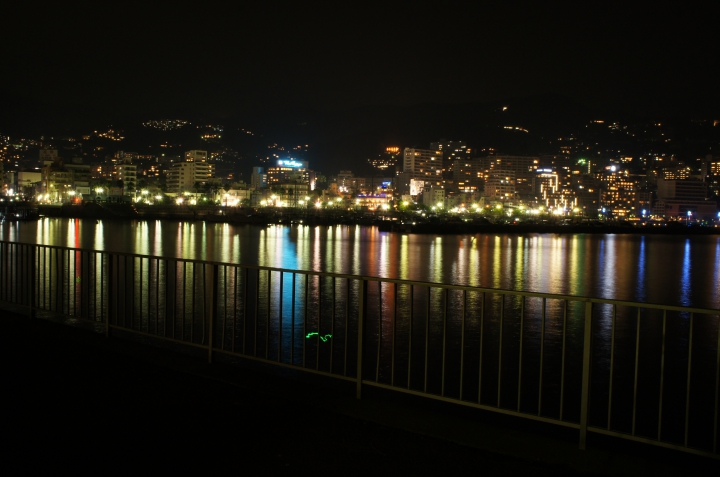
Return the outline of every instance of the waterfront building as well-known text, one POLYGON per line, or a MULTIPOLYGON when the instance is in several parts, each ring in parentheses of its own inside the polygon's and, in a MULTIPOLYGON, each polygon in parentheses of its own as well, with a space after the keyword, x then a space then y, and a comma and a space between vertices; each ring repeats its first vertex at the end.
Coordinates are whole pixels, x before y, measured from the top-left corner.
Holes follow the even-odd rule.
POLYGON ((267 175, 263 167, 253 167, 251 171, 251 180, 250 185, 252 190, 258 190, 263 189, 267 187, 267 175))
POLYGON ((702 179, 708 186, 710 192, 716 196, 720 196, 720 156, 707 155, 702 161, 701 174, 702 179))
POLYGON ((533 181, 533 186, 537 199, 537 201, 549 209, 561 210, 570 210, 575 208, 578 204, 577 198, 571 189, 564 187, 559 173, 550 169, 539 169, 533 181))
POLYGON ((452 184, 447 185, 449 190, 461 193, 475 193, 483 190, 484 186, 484 174, 481 161, 469 158, 456 158, 453 160, 452 173, 452 184))
POLYGON ((197 192, 197 186, 203 186, 215 177, 215 169, 214 164, 207 161, 207 151, 193 150, 186 152, 184 161, 172 163, 167 175, 167 189, 169 193, 197 192))
POLYGON ((471 153, 471 149, 467 147, 466 141, 450 141, 440 140, 442 141, 430 143, 430 149, 432 150, 441 151, 443 158, 443 175, 445 179, 453 179, 453 173, 456 159, 462 161, 470 159, 471 153))
POLYGON ((681 199, 704 200, 707 196, 707 187, 702 181, 689 179, 681 180, 669 180, 662 178, 658 178, 657 185, 657 194, 659 199, 677 198, 681 199))
POLYGON ((308 184, 310 190, 315 190, 315 172, 309 170, 307 161, 301 161, 293 159, 278 159, 274 167, 269 167, 267 171, 267 183, 268 187, 273 188, 282 184, 291 183, 301 183, 308 184))
POLYGON ((409 178, 421 179, 433 181, 442 180, 443 164, 443 151, 413 148, 405 148, 403 154, 403 172, 409 174, 409 178))
POLYGON ((533 180, 540 163, 540 158, 535 156, 521 156, 499 155, 494 155, 485 157, 480 159, 482 163, 487 184, 491 171, 495 170, 506 171, 511 171, 513 174, 513 179, 514 193, 524 200, 534 200, 533 180))
POLYGON ((72 200, 79 200, 90 195, 90 165, 84 164, 81 158, 77 157, 72 159, 70 163, 66 164, 60 159, 53 161, 47 161, 41 169, 40 193, 44 195, 43 200, 53 203, 62 202, 68 202, 72 200))
MULTIPOLYGON (((33 197, 42 182, 42 173, 38 170, 33 171, 19 171, 17 174, 17 192, 21 193, 27 197, 33 197)), ((3 165, 0 162, 0 171, 3 165)))
POLYGON ((443 187, 431 186, 424 189, 422 195, 422 204, 432 208, 439 206, 442 208, 445 208, 445 190, 443 187))
POLYGON ((380 210, 388 210, 393 197, 392 194, 384 193, 377 194, 360 194, 356 196, 354 207, 355 207, 361 210, 373 211, 380 210))
POLYGON ((516 187, 515 170, 492 168, 487 172, 487 176, 485 186, 484 196, 490 200, 513 201, 516 196, 516 187))
POLYGON ((700 180, 691 179, 679 180, 667 180, 663 178, 658 178, 657 185, 657 193, 658 199, 652 206, 653 215, 665 217, 684 218, 690 216, 697 218, 706 218, 711 219, 717 217, 717 203, 712 200, 707 200, 707 184, 700 180))
POLYGON ((309 192, 309 184, 304 182, 286 182, 276 185, 272 190, 264 191, 264 197, 268 205, 273 205, 281 207, 303 207, 307 205, 307 199, 309 192))
POLYGON ((368 163, 377 169, 384 172, 389 169, 392 169, 396 166, 398 157, 400 153, 400 147, 396 146, 387 146, 383 154, 380 154, 376 157, 368 159, 368 163))
POLYGON ((342 170, 337 174, 335 181, 339 190, 344 192, 355 191, 359 189, 357 181, 352 171, 342 170))
POLYGON ((113 166, 113 179, 119 181, 123 181, 123 188, 125 195, 133 195, 137 187, 137 166, 132 163, 132 155, 124 155, 121 161, 113 166))
POLYGON ((591 174, 573 174, 570 176, 571 188, 574 195, 577 199, 577 205, 582 211, 584 216, 594 216, 601 210, 600 201, 600 180, 591 174))
POLYGON ((232 188, 228 190, 220 189, 214 198, 220 205, 227 207, 246 206, 251 205, 252 201, 252 196, 255 191, 248 189, 240 189, 232 188))
POLYGON ((601 184, 600 207, 606 210, 607 215, 618 218, 626 218, 634 215, 638 215, 636 209, 636 182, 631 178, 627 169, 619 169, 618 165, 607 166, 604 172, 600 177, 601 184))

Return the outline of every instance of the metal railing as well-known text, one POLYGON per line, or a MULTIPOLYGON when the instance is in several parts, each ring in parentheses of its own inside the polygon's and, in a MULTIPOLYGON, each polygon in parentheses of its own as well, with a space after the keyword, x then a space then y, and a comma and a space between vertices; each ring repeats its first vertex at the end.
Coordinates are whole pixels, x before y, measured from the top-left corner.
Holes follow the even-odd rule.
POLYGON ((720 367, 720 310, 680 307, 571 296, 483 288, 107 252, 40 245, 0 242, 0 301, 25 307, 32 315, 40 311, 102 323, 107 333, 122 330, 206 349, 209 362, 218 353, 262 361, 355 382, 359 398, 364 386, 374 386, 578 429, 580 448, 585 448, 588 431, 717 458, 720 367))

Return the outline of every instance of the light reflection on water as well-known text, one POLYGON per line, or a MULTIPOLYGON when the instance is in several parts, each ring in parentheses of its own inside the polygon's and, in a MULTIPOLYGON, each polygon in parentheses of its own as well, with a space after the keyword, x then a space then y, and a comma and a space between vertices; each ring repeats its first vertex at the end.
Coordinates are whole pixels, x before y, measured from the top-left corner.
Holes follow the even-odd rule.
POLYGON ((185 258, 303 270, 309 270, 532 291, 715 308, 720 307, 720 236, 678 237, 674 236, 509 234, 448 235, 444 236, 384 233, 373 227, 338 226, 334 227, 241 226, 200 222, 152 221, 105 221, 45 218, 35 222, 4 223, 0 227, 0 236, 2 240, 185 258))
MULTIPOLYGON (((720 301, 720 238, 616 235, 413 235, 384 233, 373 227, 259 227, 197 222, 149 221, 120 222, 47 219, 32 223, 2 224, 0 236, 4 240, 292 269, 320 271, 519 290, 718 308, 720 301)), ((367 287, 369 356, 376 356, 378 380, 386 382, 392 374, 393 345, 407 353, 407 361, 399 360, 400 382, 422 382, 423 368, 417 364, 410 365, 410 354, 430 362, 428 390, 438 393, 440 364, 448 361, 448 391, 456 396, 461 379, 460 362, 470 366, 473 377, 465 382, 471 394, 485 389, 483 396, 520 396, 516 379, 504 379, 501 387, 496 371, 502 359, 503 373, 514 378, 522 369, 534 371, 523 376, 523 403, 540 385, 534 370, 544 369, 544 403, 558 402, 561 360, 567 355, 565 372, 568 382, 578 382, 583 336, 583 303, 569 303, 566 328, 563 321, 566 304, 561 300, 502 298, 499 294, 432 290, 422 286, 411 289, 373 283, 367 287), (427 338, 410 340, 410 330, 427 338), (462 312, 444 316, 443 308, 462 312), (473 358, 459 358, 464 350, 473 358)), ((357 282, 317 278, 298 278, 285 273, 251 272, 249 291, 259 297, 244 304, 254 334, 262 331, 259 346, 245 330, 244 314, 240 346, 251 345, 262 355, 282 354, 284 362, 296 362, 295 349, 302 349, 306 330, 335 335, 338 344, 347 339, 348 324, 336 321, 328 300, 338 299, 335 309, 359 308, 357 282), (282 314, 281 320, 271 326, 261 318, 282 314), (298 300, 293 309, 291 289, 298 300), (309 280, 310 293, 303 292, 309 280)), ((617 402, 624 400, 623 387, 632 382, 638 310, 629 307, 595 306, 593 340, 595 363, 592 386, 601 402, 608 394, 612 369, 617 402), (610 368, 611 348, 615 346, 615 368, 610 368)), ((668 388, 684 396, 685 376, 670 374, 671 362, 683 369, 687 355, 688 313, 668 316, 666 341, 661 315, 643 311, 640 369, 656 370, 661 345, 668 355, 668 388)), ((699 316, 695 321, 693 376, 715 375, 717 322, 699 316)), ((248 275, 232 275, 221 278, 237 292, 225 294, 232 310, 242 298, 236 280, 247 287, 248 275)), ((176 293, 177 309, 193 309, 195 293, 176 293)), ((191 275, 183 275, 179 267, 172 270, 174 278, 194 289, 194 267, 191 275)), ((692 396, 704 396, 711 380, 692 378, 703 387, 692 396)), ((608 415, 601 403, 592 418, 595 422, 608 415)), ((147 283, 160 285, 165 273, 160 270, 147 283)), ((140 303, 150 303, 150 293, 141 286, 140 303)), ((333 346, 316 345, 315 359, 333 346)), ((619 422, 627 409, 621 403, 615 411, 619 422)), ((233 334, 234 347, 236 319, 230 318, 233 334)), ((655 381, 643 389, 656 389, 655 381)), ((76 262, 75 273, 83 268, 76 262)))

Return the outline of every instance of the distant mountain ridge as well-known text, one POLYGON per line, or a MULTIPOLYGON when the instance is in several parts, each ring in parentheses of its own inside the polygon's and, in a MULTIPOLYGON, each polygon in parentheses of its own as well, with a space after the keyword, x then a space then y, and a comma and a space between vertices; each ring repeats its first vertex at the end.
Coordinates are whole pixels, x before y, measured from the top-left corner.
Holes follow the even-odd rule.
POLYGON ((231 115, 216 116, 178 109, 175 113, 139 111, 121 114, 103 110, 101 102, 86 109, 81 106, 60 109, 50 105, 0 92, 0 134, 47 135, 81 135, 110 126, 126 131, 126 139, 112 146, 118 149, 149 153, 148 145, 163 137, 169 137, 186 149, 209 147, 201 141, 195 126, 165 133, 142 128, 142 122, 151 119, 187 119, 193 124, 221 124, 226 127, 222 145, 240 151, 247 159, 267 153, 267 143, 278 143, 285 147, 283 154, 292 154, 292 146, 310 144, 307 156, 313 169, 330 171, 345 167, 361 172, 368 168, 366 159, 377 155, 387 146, 428 148, 430 143, 442 140, 464 141, 472 148, 494 147, 499 153, 514 154, 558 153, 548 141, 559 137, 576 134, 592 120, 616 121, 623 124, 645 122, 655 118, 635 116, 615 111, 604 111, 588 107, 560 95, 537 95, 483 103, 437 104, 432 103, 401 107, 389 106, 370 106, 358 108, 326 110, 289 108, 280 110, 240 111, 231 115), (251 141, 239 129, 251 130, 256 134, 251 141))

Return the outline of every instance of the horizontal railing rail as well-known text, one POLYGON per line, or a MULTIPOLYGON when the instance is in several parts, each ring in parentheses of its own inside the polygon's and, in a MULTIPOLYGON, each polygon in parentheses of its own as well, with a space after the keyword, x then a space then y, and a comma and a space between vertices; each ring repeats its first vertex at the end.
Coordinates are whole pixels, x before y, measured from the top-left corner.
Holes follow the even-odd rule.
POLYGON ((215 354, 232 355, 355 382, 359 398, 364 386, 372 386, 578 429, 581 449, 585 447, 588 433, 599 433, 718 458, 718 396, 720 392, 720 310, 373 277, 8 242, 0 242, 0 302, 22 306, 32 315, 42 312, 101 323, 107 334, 119 330, 205 349, 210 362, 215 354))

